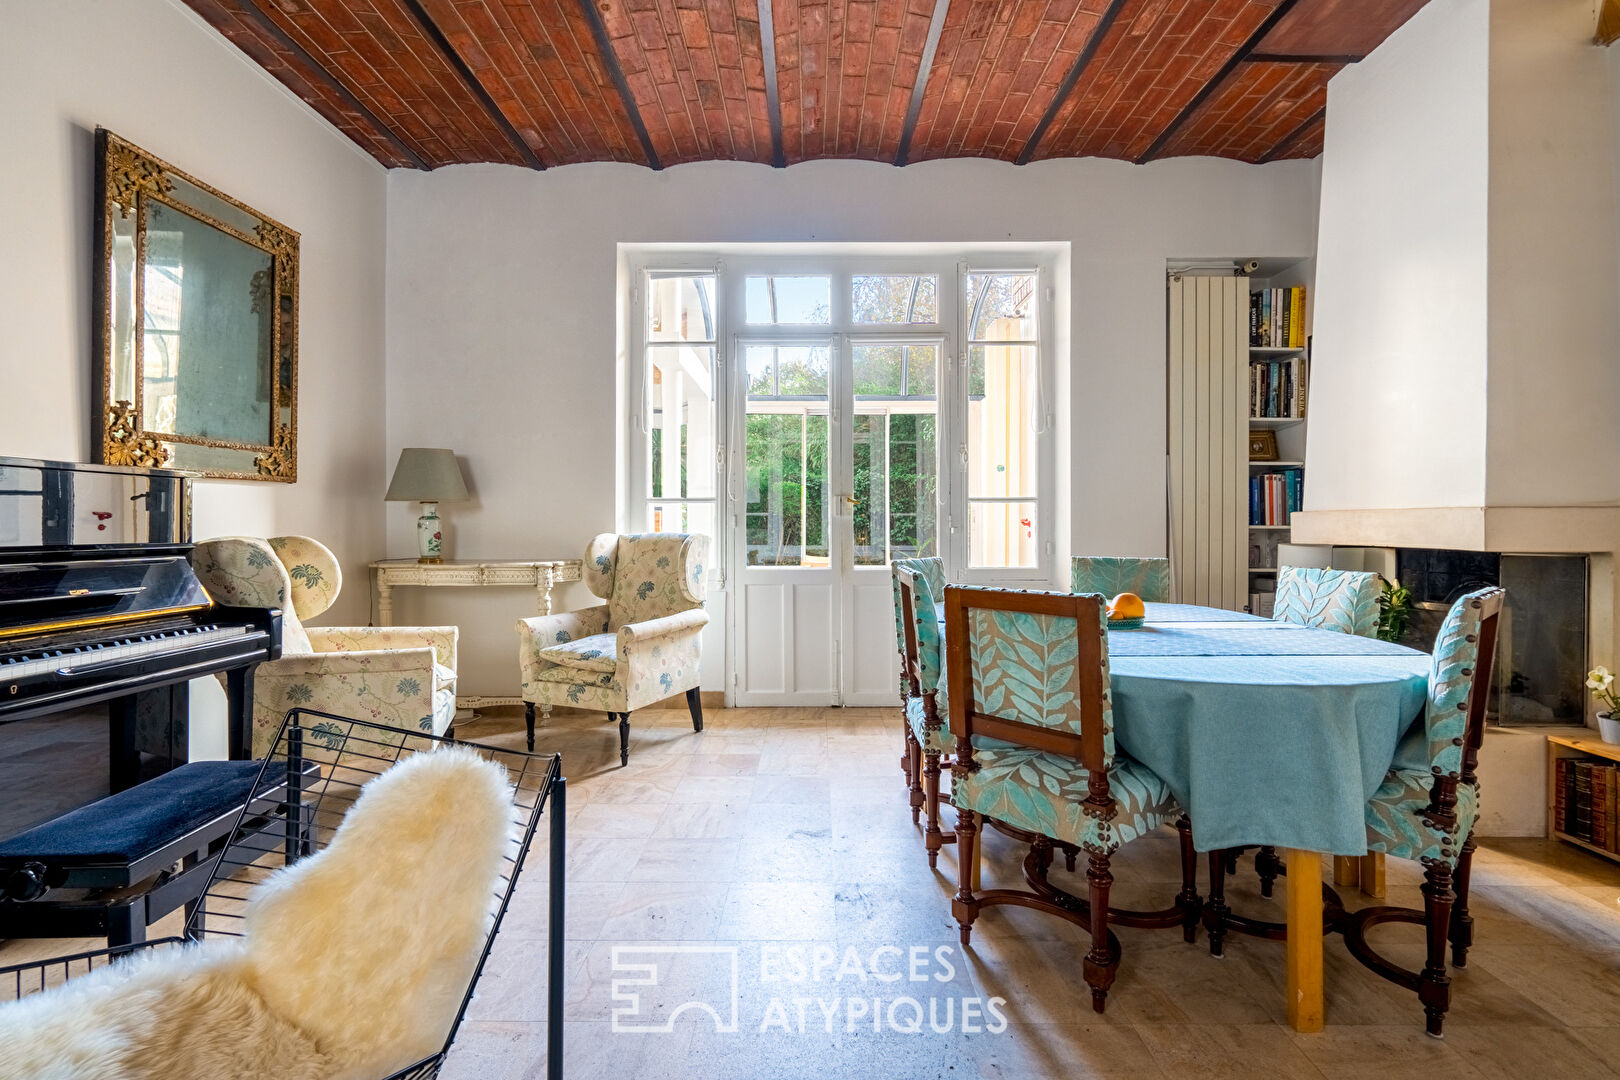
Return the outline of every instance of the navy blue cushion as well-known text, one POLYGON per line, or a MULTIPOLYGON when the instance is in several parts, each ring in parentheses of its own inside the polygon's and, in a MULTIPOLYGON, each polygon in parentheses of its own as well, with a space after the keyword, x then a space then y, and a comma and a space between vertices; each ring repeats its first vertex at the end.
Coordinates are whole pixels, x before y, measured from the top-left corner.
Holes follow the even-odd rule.
MULTIPOLYGON (((117 861, 130 862, 156 851, 213 820, 239 809, 247 800, 262 761, 209 761, 186 764, 155 778, 51 820, 0 843, 0 859, 17 860, 25 857, 59 865, 117 861)), ((285 778, 276 769, 268 779, 272 784, 285 778)))

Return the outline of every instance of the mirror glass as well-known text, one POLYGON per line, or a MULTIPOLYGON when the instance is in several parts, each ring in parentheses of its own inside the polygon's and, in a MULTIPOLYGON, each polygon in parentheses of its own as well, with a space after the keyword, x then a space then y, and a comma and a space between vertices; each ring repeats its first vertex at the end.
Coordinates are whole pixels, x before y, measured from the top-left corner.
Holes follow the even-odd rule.
POLYGON ((102 210, 97 239, 107 273, 97 299, 97 336, 103 369, 97 413, 102 461, 112 464, 189 469, 211 476, 291 481, 296 478, 297 234, 105 131, 98 131, 98 177, 102 210))

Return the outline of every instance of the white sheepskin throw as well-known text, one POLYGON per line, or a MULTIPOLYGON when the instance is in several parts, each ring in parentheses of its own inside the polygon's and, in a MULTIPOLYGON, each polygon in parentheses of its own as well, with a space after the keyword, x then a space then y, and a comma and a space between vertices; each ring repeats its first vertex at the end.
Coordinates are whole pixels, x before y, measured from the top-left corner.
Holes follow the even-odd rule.
POLYGON ((241 941, 214 940, 113 965, 0 1008, 0 1080, 218 1080, 273 1075, 286 1080, 373 1080, 438 1051, 445 1041, 491 924, 494 890, 512 835, 511 791, 504 769, 465 750, 449 749, 412 756, 365 786, 326 849, 274 874, 255 891, 241 941))

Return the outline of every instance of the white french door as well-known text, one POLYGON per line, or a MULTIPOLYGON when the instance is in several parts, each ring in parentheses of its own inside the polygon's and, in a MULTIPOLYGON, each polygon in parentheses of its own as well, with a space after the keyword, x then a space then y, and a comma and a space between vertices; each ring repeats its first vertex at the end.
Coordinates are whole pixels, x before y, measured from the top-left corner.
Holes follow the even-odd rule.
POLYGON ((663 253, 641 269, 646 301, 630 305, 642 323, 636 345, 643 357, 631 391, 629 486, 639 504, 632 527, 707 532, 717 545, 710 590, 717 590, 729 701, 741 705, 891 705, 897 678, 890 566, 897 557, 941 556, 950 581, 1043 586, 1053 575, 1051 409, 1042 387, 1051 380, 1047 318, 1037 257, 982 263, 949 253, 769 253, 746 247, 706 263, 695 253, 663 253))
POLYGON ((738 417, 731 474, 740 481, 732 532, 737 637, 735 701, 741 705, 886 705, 893 702, 896 671, 889 561, 937 551, 937 401, 934 391, 943 338, 827 336, 738 339, 733 415, 738 417))

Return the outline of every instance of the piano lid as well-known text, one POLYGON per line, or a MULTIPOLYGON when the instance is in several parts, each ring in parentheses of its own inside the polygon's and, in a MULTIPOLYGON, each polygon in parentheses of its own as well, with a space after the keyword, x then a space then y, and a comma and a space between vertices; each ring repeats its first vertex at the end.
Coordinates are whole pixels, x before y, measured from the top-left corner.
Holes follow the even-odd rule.
POLYGON ((190 544, 191 537, 190 474, 175 471, 55 462, 0 457, 0 556, 27 551, 128 548, 141 546, 190 544))

